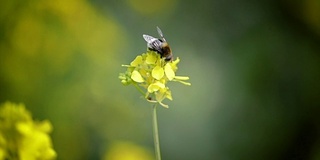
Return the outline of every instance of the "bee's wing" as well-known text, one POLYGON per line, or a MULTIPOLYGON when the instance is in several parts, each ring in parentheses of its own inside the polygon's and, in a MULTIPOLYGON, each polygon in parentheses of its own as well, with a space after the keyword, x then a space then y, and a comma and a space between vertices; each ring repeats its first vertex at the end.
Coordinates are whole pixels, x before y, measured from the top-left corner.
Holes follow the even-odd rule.
POLYGON ((143 37, 147 43, 150 43, 156 40, 157 40, 157 39, 151 36, 143 34, 143 37))
POLYGON ((157 30, 159 35, 162 39, 165 43, 166 41, 160 28, 157 26, 157 30))
POLYGON ((143 37, 147 43, 148 48, 156 51, 161 52, 162 42, 158 39, 148 35, 143 35, 143 37))

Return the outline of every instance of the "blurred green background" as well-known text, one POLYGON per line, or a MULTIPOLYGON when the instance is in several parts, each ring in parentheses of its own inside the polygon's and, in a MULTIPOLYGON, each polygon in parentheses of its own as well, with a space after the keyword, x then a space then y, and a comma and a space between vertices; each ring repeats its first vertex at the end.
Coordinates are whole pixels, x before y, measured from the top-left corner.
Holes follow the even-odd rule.
POLYGON ((122 1, 110 0, 69 0, 46 0, 3 0, 0 6, 0 102, 11 101, 17 103, 24 103, 33 114, 34 118, 40 120, 49 119, 54 127, 52 138, 59 160, 75 159, 79 160, 122 159, 136 155, 140 160, 153 159, 153 143, 151 123, 151 107, 132 86, 123 87, 117 75, 126 70, 120 64, 128 64, 139 54, 146 51, 146 42, 142 39, 142 34, 157 36, 156 26, 160 27, 171 46, 175 57, 180 57, 178 75, 190 76, 191 87, 178 84, 169 84, 173 95, 173 101, 166 102, 171 108, 158 108, 158 115, 162 158, 166 160, 195 160, 246 160, 250 159, 309 160, 320 160, 320 0, 263 0, 259 1, 249 0, 202 0, 198 1, 184 0, 126 0, 122 1))

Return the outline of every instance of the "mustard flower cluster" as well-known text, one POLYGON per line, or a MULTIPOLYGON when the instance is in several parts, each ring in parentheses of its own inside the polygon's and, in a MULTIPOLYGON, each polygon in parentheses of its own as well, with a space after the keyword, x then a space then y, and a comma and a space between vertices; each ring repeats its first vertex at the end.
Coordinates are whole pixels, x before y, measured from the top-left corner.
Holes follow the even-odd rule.
POLYGON ((144 96, 149 102, 158 103, 164 107, 168 108, 168 105, 161 102, 165 99, 172 100, 172 96, 169 87, 167 87, 167 82, 171 81, 175 81, 187 85, 192 85, 184 80, 189 80, 189 77, 181 76, 176 76, 175 74, 178 68, 177 65, 181 60, 177 57, 176 60, 167 62, 163 59, 160 56, 157 52, 151 51, 147 51, 147 53, 143 53, 142 55, 138 55, 129 65, 122 65, 128 68, 125 73, 120 73, 119 79, 121 80, 122 84, 126 85, 133 84, 144 96))
POLYGON ((31 114, 25 109, 24 105, 20 104, 15 104, 7 102, 0 106, 0 160, 51 160, 56 158, 56 152, 53 150, 51 140, 48 134, 52 131, 52 127, 49 121, 36 122, 32 120, 31 114))

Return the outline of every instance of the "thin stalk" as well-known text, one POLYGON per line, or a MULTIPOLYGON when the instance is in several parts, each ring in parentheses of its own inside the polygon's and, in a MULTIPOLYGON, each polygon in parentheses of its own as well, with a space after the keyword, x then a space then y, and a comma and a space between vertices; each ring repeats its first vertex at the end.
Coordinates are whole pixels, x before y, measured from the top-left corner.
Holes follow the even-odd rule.
POLYGON ((153 107, 152 111, 153 125, 153 132, 154 142, 155 152, 156 160, 161 160, 160 148, 159 137, 158 128, 157 119, 156 106, 158 105, 154 104, 153 107))
POLYGON ((135 83, 133 83, 133 84, 140 93, 144 96, 145 96, 145 92, 143 92, 141 88, 135 83))

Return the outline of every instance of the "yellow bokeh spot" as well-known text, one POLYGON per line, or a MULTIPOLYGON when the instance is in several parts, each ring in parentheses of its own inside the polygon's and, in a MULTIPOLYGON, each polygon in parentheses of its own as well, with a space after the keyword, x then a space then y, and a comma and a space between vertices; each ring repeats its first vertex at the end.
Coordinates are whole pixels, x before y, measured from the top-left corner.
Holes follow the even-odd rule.
POLYGON ((103 160, 153 160, 153 157, 149 150, 148 150, 145 148, 130 142, 114 142, 116 143, 112 144, 103 158, 103 160))
POLYGON ((43 32, 44 28, 43 25, 36 16, 26 12, 20 18, 20 20, 14 28, 12 34, 10 41, 11 40, 12 47, 15 48, 18 53, 26 56, 33 57, 40 53, 39 52, 41 44, 44 38, 43 37, 44 33, 43 32))
POLYGON ((16 159, 11 156, 14 155, 18 155, 20 160, 33 160, 40 159, 53 160, 58 156, 54 150, 53 151, 51 139, 48 133, 53 129, 49 121, 43 121, 41 122, 37 121, 33 121, 30 113, 26 109, 23 104, 16 104, 7 102, 0 106, 0 115, 1 119, 0 124, 0 160, 5 159, 16 159))
POLYGON ((6 153, 5 153, 4 149, 0 148, 0 158, 1 160, 5 158, 6 153))

